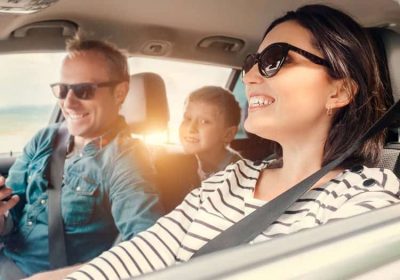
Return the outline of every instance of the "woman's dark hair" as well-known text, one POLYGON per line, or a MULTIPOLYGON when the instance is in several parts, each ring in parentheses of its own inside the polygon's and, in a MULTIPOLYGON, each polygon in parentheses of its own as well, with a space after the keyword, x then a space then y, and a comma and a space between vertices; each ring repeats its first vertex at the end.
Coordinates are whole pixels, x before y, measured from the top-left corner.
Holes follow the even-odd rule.
MULTIPOLYGON (((329 64, 328 74, 335 79, 344 79, 355 82, 357 89, 348 105, 338 110, 334 114, 331 127, 325 144, 324 151, 323 166, 335 159, 345 151, 378 119, 382 116, 389 104, 387 96, 391 96, 390 86, 381 82, 388 80, 386 71, 381 71, 376 54, 374 43, 370 37, 368 32, 349 16, 338 10, 322 5, 306 5, 275 20, 266 30, 264 37, 276 26, 284 22, 293 20, 311 32, 313 36, 313 44, 322 54, 329 64)), ((364 164, 368 166, 373 166, 379 161, 382 148, 384 143, 385 133, 382 133, 365 141, 342 165, 346 168, 358 164, 364 164)))

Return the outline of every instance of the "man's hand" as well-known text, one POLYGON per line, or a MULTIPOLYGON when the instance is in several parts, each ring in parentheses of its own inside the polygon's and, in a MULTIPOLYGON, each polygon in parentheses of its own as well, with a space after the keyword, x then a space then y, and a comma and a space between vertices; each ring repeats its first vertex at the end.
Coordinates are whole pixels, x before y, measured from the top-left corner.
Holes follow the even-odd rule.
POLYGON ((5 178, 2 176, 0 176, 0 202, 1 200, 0 207, 0 215, 4 215, 8 210, 12 208, 18 203, 19 199, 18 195, 12 195, 12 189, 5 186, 5 178))
POLYGON ((9 188, 5 186, 5 178, 2 176, 0 176, 0 234, 3 233, 4 229, 5 214, 18 203, 19 199, 18 195, 12 195, 12 189, 9 188), (7 199, 4 201, 2 200, 7 199))

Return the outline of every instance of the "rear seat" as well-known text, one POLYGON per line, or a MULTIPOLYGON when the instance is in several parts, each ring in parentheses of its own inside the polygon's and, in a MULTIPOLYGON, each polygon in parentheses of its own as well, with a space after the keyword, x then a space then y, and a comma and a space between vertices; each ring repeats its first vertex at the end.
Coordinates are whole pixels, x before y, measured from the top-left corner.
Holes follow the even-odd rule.
MULTIPOLYGON (((144 135, 152 133, 168 133, 169 111, 165 85, 163 80, 158 74, 147 72, 131 75, 130 80, 130 89, 120 112, 125 118, 133 134, 144 135)), ((184 154, 176 145, 148 145, 156 171, 156 183, 161 195, 161 200, 165 208, 168 212, 173 209, 181 202, 188 192, 199 185, 198 177, 196 172, 197 164, 194 156, 184 154)))
POLYGON ((154 132, 167 132, 169 117, 169 111, 165 85, 163 79, 155 73, 146 72, 130 75, 130 88, 127 96, 121 108, 120 112, 125 118, 133 133, 142 135, 154 132))

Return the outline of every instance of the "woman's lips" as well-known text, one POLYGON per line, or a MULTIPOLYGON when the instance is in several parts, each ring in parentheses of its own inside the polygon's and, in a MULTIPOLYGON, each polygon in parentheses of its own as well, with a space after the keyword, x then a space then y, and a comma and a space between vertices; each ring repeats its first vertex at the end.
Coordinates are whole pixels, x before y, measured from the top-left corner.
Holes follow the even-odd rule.
POLYGON ((265 107, 269 106, 275 102, 275 99, 272 97, 265 95, 250 95, 249 98, 248 103, 249 109, 251 109, 265 107))

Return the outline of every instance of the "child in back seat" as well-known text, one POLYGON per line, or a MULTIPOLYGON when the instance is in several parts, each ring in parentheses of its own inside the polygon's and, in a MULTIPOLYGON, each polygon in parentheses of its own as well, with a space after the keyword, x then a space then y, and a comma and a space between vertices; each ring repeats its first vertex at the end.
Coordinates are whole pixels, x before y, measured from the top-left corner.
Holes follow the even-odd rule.
POLYGON ((213 86, 206 86, 192 92, 186 100, 183 118, 179 129, 180 140, 186 153, 192 154, 196 157, 198 165, 197 172, 200 180, 204 180, 219 171, 224 170, 226 166, 242 158, 240 155, 229 148, 229 144, 234 138, 237 132, 240 121, 240 108, 238 103, 231 92, 221 87, 213 86))

